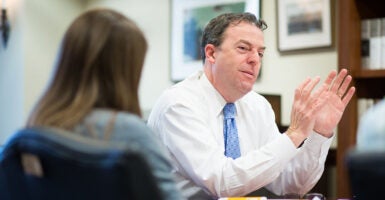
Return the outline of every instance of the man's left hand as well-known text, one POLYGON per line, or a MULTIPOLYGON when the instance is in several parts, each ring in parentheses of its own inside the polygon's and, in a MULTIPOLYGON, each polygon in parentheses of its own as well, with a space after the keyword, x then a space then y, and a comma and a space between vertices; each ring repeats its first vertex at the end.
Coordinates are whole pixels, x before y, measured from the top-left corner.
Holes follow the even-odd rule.
POLYGON ((353 87, 348 88, 352 78, 350 75, 347 75, 347 69, 342 69, 338 75, 336 71, 333 70, 329 75, 325 82, 329 87, 329 89, 326 93, 324 97, 327 98, 324 106, 320 110, 315 122, 314 131, 325 137, 329 138, 333 135, 333 131, 339 122, 347 105, 355 92, 355 88, 353 87))

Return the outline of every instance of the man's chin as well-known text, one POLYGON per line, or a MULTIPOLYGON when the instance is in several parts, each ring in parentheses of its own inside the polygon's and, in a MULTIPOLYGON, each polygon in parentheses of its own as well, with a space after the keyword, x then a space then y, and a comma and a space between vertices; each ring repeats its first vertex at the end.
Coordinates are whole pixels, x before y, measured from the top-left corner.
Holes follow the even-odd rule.
POLYGON ((255 84, 245 83, 244 83, 242 88, 242 92, 244 95, 251 91, 253 89, 253 85, 255 84))

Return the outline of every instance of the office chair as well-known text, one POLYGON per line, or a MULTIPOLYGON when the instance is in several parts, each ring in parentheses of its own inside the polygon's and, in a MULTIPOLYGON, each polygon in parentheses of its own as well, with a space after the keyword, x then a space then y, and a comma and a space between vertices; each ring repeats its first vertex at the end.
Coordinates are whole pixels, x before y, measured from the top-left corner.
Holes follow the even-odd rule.
POLYGON ((346 155, 345 159, 347 167, 350 180, 350 184, 353 196, 353 199, 363 200, 380 199, 385 199, 384 182, 385 184, 385 151, 358 151, 352 148, 346 155))
POLYGON ((7 143, 0 157, 0 200, 14 199, 27 200, 31 199, 42 200, 62 199, 71 200, 124 199, 136 200, 149 199, 163 199, 149 167, 144 159, 138 151, 127 146, 123 143, 110 141, 100 141, 85 137, 61 130, 49 128, 31 128, 18 131, 7 143))

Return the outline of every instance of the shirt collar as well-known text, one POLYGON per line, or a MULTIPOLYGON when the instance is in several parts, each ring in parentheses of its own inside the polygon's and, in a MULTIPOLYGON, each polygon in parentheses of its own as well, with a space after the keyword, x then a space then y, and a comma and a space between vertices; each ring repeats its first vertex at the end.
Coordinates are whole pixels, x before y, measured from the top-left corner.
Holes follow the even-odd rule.
MULTIPOLYGON (((199 81, 202 87, 202 89, 206 91, 206 92, 204 93, 208 95, 204 98, 210 99, 206 102, 211 102, 213 103, 212 107, 217 116, 221 115, 222 113, 223 108, 227 102, 225 100, 220 93, 216 90, 203 71, 200 71, 199 77, 199 81)), ((235 102, 236 106, 237 108, 237 104, 235 102)))

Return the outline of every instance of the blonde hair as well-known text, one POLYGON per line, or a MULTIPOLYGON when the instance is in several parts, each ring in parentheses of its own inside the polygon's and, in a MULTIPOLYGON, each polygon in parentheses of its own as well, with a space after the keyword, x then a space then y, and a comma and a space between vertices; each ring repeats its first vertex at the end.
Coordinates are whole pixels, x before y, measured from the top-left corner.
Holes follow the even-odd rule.
POLYGON ((27 126, 52 126, 67 129, 71 129, 78 123, 94 108, 107 108, 117 110, 130 112, 140 116, 141 114, 138 95, 138 90, 142 68, 144 61, 147 48, 147 42, 142 32, 133 21, 121 14, 110 9, 95 9, 86 12, 78 17, 70 26, 65 34, 59 54, 58 61, 52 82, 51 83, 39 101, 28 119, 27 126))

